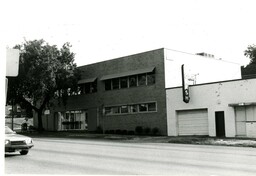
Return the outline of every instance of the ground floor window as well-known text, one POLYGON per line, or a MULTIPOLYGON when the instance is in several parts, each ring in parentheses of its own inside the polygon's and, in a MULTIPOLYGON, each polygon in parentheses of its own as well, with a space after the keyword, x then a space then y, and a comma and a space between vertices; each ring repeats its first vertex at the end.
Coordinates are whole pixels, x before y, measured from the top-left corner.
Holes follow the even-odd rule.
POLYGON ((104 108, 105 114, 106 115, 113 115, 128 114, 139 113, 152 112, 156 112, 157 110, 157 103, 155 102, 152 102, 148 103, 142 103, 126 105, 113 106, 107 107, 104 108))
POLYGON ((58 116, 57 115, 58 121, 58 130, 86 130, 87 128, 87 112, 82 110, 80 111, 73 111, 57 112, 58 116))

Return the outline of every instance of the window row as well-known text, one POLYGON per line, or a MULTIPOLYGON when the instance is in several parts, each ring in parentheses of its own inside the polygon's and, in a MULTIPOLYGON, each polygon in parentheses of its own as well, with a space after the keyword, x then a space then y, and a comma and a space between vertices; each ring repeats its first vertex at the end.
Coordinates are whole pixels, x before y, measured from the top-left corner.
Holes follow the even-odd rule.
POLYGON ((147 73, 136 75, 129 76, 125 77, 109 79, 110 80, 105 80, 105 90, 111 90, 127 88, 134 87, 142 86, 151 85, 155 84, 155 73, 153 72, 149 73, 147 73))
POLYGON ((83 83, 85 84, 79 84, 78 89, 78 95, 82 94, 86 94, 93 93, 97 92, 97 81, 93 81, 95 82, 83 83))
POLYGON ((156 102, 152 102, 150 103, 144 103, 128 105, 115 106, 107 107, 104 108, 105 112, 105 115, 109 115, 122 114, 136 113, 145 112, 155 112, 157 111, 156 102))
POLYGON ((83 129, 81 130, 87 129, 88 123, 87 116, 87 112, 85 111, 68 111, 64 112, 57 112, 56 111, 55 116, 58 120, 58 130, 66 130, 83 129))
POLYGON ((88 94, 97 92, 97 82, 95 81, 96 82, 88 83, 80 84, 78 85, 78 89, 76 90, 71 90, 71 88, 68 88, 66 92, 62 90, 58 90, 55 92, 55 96, 60 97, 64 96, 63 95, 63 94, 67 94, 68 96, 79 95, 84 94, 88 94))
MULTIPOLYGON (((116 78, 105 80, 105 90, 113 90, 127 88, 142 86, 152 85, 155 84, 155 73, 153 72, 149 72, 151 73, 146 73, 135 75, 117 78, 116 78)), ((97 92, 97 79, 92 82, 80 83, 78 85, 78 90, 72 90, 69 88, 66 92, 68 96, 75 95, 88 94, 97 92)), ((55 93, 56 96, 61 97, 64 93, 64 91, 62 90, 57 90, 55 93)))

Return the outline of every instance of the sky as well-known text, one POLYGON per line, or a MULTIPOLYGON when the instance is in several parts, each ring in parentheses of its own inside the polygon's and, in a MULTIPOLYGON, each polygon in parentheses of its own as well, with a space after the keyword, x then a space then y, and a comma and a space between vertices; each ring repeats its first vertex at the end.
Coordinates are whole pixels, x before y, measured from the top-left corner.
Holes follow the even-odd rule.
POLYGON ((244 64, 248 62, 244 55, 244 51, 248 45, 256 44, 255 8, 256 4, 256 0, 148 0, 9 0, 4 2, 1 11, 4 23, 0 30, 4 37, 4 46, 8 47, 12 47, 16 44, 20 44, 27 40, 43 39, 51 45, 57 45, 60 47, 66 42, 70 42, 72 46, 71 51, 76 54, 75 61, 78 66, 93 63, 160 48, 167 48, 192 53, 204 52, 215 55, 218 58, 244 64))

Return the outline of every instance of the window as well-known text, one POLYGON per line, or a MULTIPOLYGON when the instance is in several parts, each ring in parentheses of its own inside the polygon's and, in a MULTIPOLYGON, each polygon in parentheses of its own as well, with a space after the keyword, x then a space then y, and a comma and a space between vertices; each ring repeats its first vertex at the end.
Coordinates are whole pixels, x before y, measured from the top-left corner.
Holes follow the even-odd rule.
POLYGON ((85 129, 85 122, 84 120, 85 116, 85 112, 83 111, 68 111, 64 112, 59 112, 56 114, 54 115, 58 117, 58 129, 61 130, 67 130, 72 129, 70 130, 77 129, 85 129))
POLYGON ((119 78, 114 78, 116 79, 112 79, 112 88, 115 89, 119 89, 119 78))
POLYGON ((95 82, 91 82, 82 84, 79 85, 79 93, 77 94, 86 94, 93 93, 97 92, 97 81, 93 81, 95 82))
POLYGON ((120 77, 120 82, 121 88, 127 88, 128 86, 128 77, 122 77, 121 79, 120 77))
POLYGON ((147 76, 147 85, 151 85, 155 84, 155 73, 151 72, 153 73, 148 73, 147 76))
POLYGON ((95 81, 91 83, 91 85, 90 90, 91 88, 90 93, 94 93, 97 92, 97 81, 95 81))
POLYGON ((139 112, 146 112, 147 110, 147 104, 139 104, 139 112))
POLYGON ((90 93, 90 83, 87 83, 85 84, 84 85, 85 90, 84 88, 85 91, 85 95, 86 94, 90 93))
POLYGON ((70 115, 68 111, 66 114, 65 120, 69 120, 69 115, 70 115))
POLYGON ((128 113, 128 106, 126 105, 122 106, 121 107, 121 113, 128 113))
POLYGON ((130 109, 131 113, 135 113, 138 112, 138 108, 137 107, 139 106, 135 105, 130 105, 130 109))
POLYGON ((153 112, 151 111, 156 111, 156 103, 148 103, 148 111, 153 112))
POLYGON ((120 110, 118 106, 114 107, 112 107, 113 112, 112 110, 113 114, 119 114, 120 112, 120 110))
POLYGON ((106 115, 111 114, 111 107, 106 107, 105 109, 105 113, 106 115))
POLYGON ((143 86, 146 85, 146 74, 141 74, 139 75, 138 76, 138 84, 139 86, 143 86))
POLYGON ((137 75, 133 75, 135 76, 130 76, 129 79, 129 87, 136 87, 137 85, 137 75))
POLYGON ((105 90, 111 90, 111 80, 106 80, 105 83, 105 90))

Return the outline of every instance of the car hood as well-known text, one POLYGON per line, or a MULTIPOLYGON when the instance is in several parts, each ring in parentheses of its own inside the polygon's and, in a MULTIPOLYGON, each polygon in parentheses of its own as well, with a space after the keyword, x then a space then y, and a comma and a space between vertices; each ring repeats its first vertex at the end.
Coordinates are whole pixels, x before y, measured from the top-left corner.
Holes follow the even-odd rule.
POLYGON ((25 135, 13 134, 5 134, 5 139, 12 140, 12 141, 21 140, 29 139, 31 137, 23 136, 25 135))

